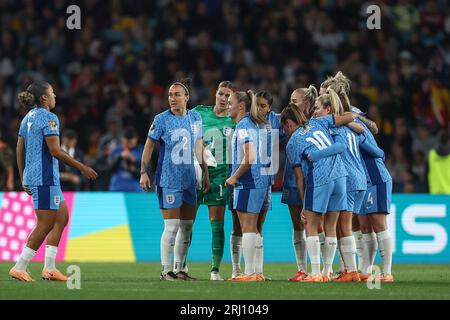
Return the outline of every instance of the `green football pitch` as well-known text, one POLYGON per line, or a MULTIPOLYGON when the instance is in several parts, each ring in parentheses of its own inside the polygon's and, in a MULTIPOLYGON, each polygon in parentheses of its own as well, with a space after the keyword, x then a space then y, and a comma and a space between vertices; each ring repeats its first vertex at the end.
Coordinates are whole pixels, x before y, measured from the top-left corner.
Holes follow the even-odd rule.
MULTIPOLYGON (((450 265, 394 265, 393 271, 395 278, 395 283, 381 283, 381 289, 369 289, 366 282, 360 283, 308 283, 290 282, 286 279, 295 273, 295 264, 282 264, 274 263, 265 265, 265 275, 271 277, 272 281, 249 283, 236 283, 227 281, 215 282, 209 280, 209 263, 189 263, 189 274, 198 279, 194 281, 182 281, 168 282, 159 280, 160 267, 159 263, 72 263, 80 268, 80 277, 81 289, 68 289, 66 283, 49 282, 40 279, 41 263, 33 263, 29 269, 36 281, 32 283, 19 282, 9 278, 8 271, 13 264, 0 263, 0 299, 152 299, 168 299, 201 300, 214 299, 225 300, 229 299, 236 300, 242 299, 249 300, 281 299, 285 300, 324 299, 450 299, 450 265)), ((224 264, 220 273, 226 278, 231 274, 230 264, 224 264)), ((71 262, 57 265, 61 271, 65 271, 71 262)))

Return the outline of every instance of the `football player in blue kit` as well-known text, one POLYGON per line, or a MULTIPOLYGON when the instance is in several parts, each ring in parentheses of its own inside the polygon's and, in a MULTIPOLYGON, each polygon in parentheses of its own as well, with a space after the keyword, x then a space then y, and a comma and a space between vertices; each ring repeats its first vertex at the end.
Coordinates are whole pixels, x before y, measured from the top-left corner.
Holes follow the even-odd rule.
POLYGON ((259 217, 264 216, 269 206, 270 194, 268 190, 271 178, 270 165, 271 135, 270 124, 258 109, 256 96, 252 91, 247 92, 234 92, 229 99, 229 114, 231 118, 238 120, 232 140, 232 168, 231 175, 226 182, 226 186, 234 186, 233 209, 237 211, 242 231, 242 248, 245 264, 245 270, 243 274, 232 279, 234 281, 264 281, 265 277, 262 272, 263 244, 258 224, 262 230, 262 222, 259 217), (257 259, 261 262, 256 264, 257 254, 261 256, 257 259), (260 248, 261 252, 258 253, 256 248, 260 248))
MULTIPOLYGON (((295 253, 297 267, 297 271, 295 275, 288 280, 292 281, 299 281, 304 279, 307 275, 306 235, 304 222, 301 218, 301 213, 303 209, 303 203, 298 192, 293 168, 289 161, 289 157, 286 157, 283 178, 283 185, 281 202, 288 205, 289 210, 293 226, 293 245, 295 253)), ((291 106, 297 108, 299 112, 303 113, 307 119, 309 119, 314 109, 315 102, 318 95, 317 90, 312 84, 307 88, 298 88, 293 91, 291 95, 291 106)))
POLYGON ((19 135, 17 145, 17 162, 20 176, 24 190, 33 197, 33 203, 37 218, 37 225, 28 237, 27 242, 21 254, 14 267, 10 270, 9 275, 15 279, 27 282, 34 281, 26 270, 28 265, 46 238, 47 240, 45 254, 45 264, 42 273, 42 279, 67 282, 68 278, 55 268, 55 261, 61 236, 68 221, 68 210, 60 186, 59 167, 58 160, 81 171, 83 175, 89 179, 97 179, 97 173, 92 169, 74 159, 61 149, 59 140, 60 128, 58 116, 51 112, 56 106, 56 96, 51 85, 46 82, 36 82, 28 86, 27 90, 20 93, 18 97, 20 104, 30 110, 20 124, 19 135))
MULTIPOLYGON (((359 150, 362 149, 376 157, 384 156, 384 152, 378 148, 374 149, 367 141, 364 136, 357 134, 347 127, 343 126, 330 129, 335 142, 340 142, 346 145, 346 149, 341 155, 348 173, 347 180, 347 200, 348 206, 347 210, 340 213, 337 227, 338 247, 341 256, 345 267, 338 277, 333 280, 339 282, 359 282, 360 279, 356 264, 356 242, 352 232, 352 212, 358 212, 361 207, 367 187, 367 183, 359 150)), ((314 117, 323 117, 331 114, 335 116, 342 115, 346 108, 345 109, 337 94, 331 89, 327 89, 330 93, 322 95, 318 98, 317 105, 314 112, 314 117)), ((323 156, 326 150, 314 151, 314 161, 318 161, 323 156)))
MULTIPOLYGON (((368 186, 362 206, 356 213, 358 213, 358 220, 362 235, 362 244, 360 270, 361 270, 360 277, 362 281, 368 279, 371 275, 377 249, 379 248, 383 263, 383 274, 379 277, 380 281, 387 282, 393 282, 392 270, 392 257, 393 245, 392 238, 388 230, 386 215, 390 213, 392 189, 392 179, 384 163, 384 157, 377 156, 370 153, 365 150, 361 150, 361 154, 363 161, 368 186)), ((350 91, 350 81, 342 72, 338 72, 326 85, 336 90, 345 108, 351 109, 357 116, 356 121, 365 127, 364 135, 369 145, 374 149, 378 148, 374 135, 378 130, 375 124, 364 116, 360 110, 351 106, 350 101, 348 96, 350 91)))
POLYGON ((161 239, 161 254, 162 272, 159 279, 168 281, 181 280, 189 280, 193 279, 182 269, 186 258, 190 242, 193 224, 196 212, 196 190, 197 182, 194 164, 194 156, 199 161, 203 171, 203 189, 206 194, 209 189, 209 178, 207 166, 204 160, 204 150, 202 138, 202 121, 199 113, 187 109, 187 103, 189 99, 189 91, 190 79, 175 82, 170 86, 168 95, 169 109, 155 116, 149 131, 141 161, 141 173, 140 184, 143 189, 148 191, 151 185, 148 172, 150 160, 155 144, 159 142, 159 156, 155 176, 155 182, 159 204, 164 221, 164 229, 161 239), (172 252, 174 256, 174 267, 172 270, 172 252))
POLYGON ((290 104, 281 114, 281 120, 284 130, 290 137, 287 147, 287 154, 295 172, 297 187, 304 204, 303 211, 307 222, 306 226, 307 234, 306 244, 311 263, 311 273, 301 281, 306 282, 316 282, 329 281, 332 264, 337 246, 336 231, 336 226, 340 211, 345 210, 347 206, 346 191, 346 179, 347 173, 339 153, 344 151, 345 145, 341 143, 334 143, 329 133, 330 120, 335 127, 346 124, 354 120, 354 116, 350 112, 338 117, 333 117, 329 120, 321 118, 311 118, 308 122, 305 116, 290 104), (324 214, 324 227, 326 235, 324 255, 325 267, 322 275, 320 269, 320 243, 318 233, 322 214, 324 214), (329 149, 330 155, 315 162, 307 160, 312 151, 329 149))

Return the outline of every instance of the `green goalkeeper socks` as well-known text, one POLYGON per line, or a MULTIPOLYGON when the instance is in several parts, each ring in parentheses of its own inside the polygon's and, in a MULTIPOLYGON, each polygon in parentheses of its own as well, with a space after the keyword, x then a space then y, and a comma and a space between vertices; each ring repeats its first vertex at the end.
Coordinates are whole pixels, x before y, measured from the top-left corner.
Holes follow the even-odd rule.
POLYGON ((224 221, 211 221, 212 237, 212 267, 211 271, 219 271, 220 264, 223 257, 224 245, 225 236, 224 233, 224 221))

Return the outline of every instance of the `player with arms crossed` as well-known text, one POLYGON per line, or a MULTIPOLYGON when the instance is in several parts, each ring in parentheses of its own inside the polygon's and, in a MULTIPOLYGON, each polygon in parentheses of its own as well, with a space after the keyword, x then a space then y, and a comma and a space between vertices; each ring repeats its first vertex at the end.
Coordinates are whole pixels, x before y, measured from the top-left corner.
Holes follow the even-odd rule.
POLYGON ((27 282, 34 281, 26 270, 28 265, 46 238, 45 263, 42 273, 42 278, 46 280, 67 281, 69 278, 56 269, 55 262, 59 243, 64 229, 68 222, 68 210, 60 186, 59 167, 58 160, 81 171, 83 175, 89 179, 97 179, 97 173, 89 167, 75 160, 60 148, 59 134, 59 118, 49 110, 55 109, 56 96, 51 85, 46 82, 37 82, 28 86, 27 90, 19 94, 18 98, 21 105, 27 108, 32 108, 23 119, 20 126, 17 147, 17 162, 20 176, 24 189, 33 199, 33 203, 37 218, 37 225, 29 236, 25 247, 15 265, 8 273, 12 278, 27 282))

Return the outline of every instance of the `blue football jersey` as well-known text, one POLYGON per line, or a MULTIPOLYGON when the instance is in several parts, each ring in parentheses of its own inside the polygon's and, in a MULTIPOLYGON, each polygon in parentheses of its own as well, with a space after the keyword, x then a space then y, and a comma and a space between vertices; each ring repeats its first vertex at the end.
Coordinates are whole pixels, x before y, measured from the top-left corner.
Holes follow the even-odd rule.
POLYGON ((202 122, 200 114, 194 111, 188 110, 186 116, 181 116, 173 114, 170 109, 155 116, 154 120, 149 130, 148 137, 149 138, 160 143, 159 155, 155 177, 155 185, 162 187, 174 189, 183 190, 196 187, 196 178, 194 164, 194 159, 195 143, 198 139, 202 139, 202 122))
MULTIPOLYGON (((382 158, 375 158, 370 155, 366 152, 364 150, 360 149, 361 156, 365 165, 364 167, 366 175, 368 187, 372 185, 376 185, 381 183, 386 182, 392 179, 386 167, 382 158)), ((361 120, 357 119, 356 121, 364 126, 365 130, 362 137, 367 141, 364 142, 370 144, 375 147, 379 147, 373 135, 365 124, 361 120)))
POLYGON ((347 147, 341 155, 343 161, 346 168, 348 174, 347 179, 347 191, 363 190, 367 190, 367 184, 366 175, 364 171, 364 165, 361 158, 359 146, 362 141, 362 136, 354 132, 346 126, 342 126, 331 129, 332 134, 334 139, 334 135, 338 135, 344 140, 347 147))
POLYGON ((270 125, 260 127, 251 120, 250 116, 245 116, 236 126, 232 141, 232 175, 237 171, 244 157, 244 145, 249 142, 253 143, 256 154, 256 158, 250 169, 239 178, 235 188, 240 189, 266 188, 271 184, 271 134, 270 125))
POLYGON ((303 127, 298 128, 293 134, 290 139, 287 146, 287 154, 293 167, 301 165, 306 185, 310 187, 321 186, 341 177, 348 176, 343 162, 339 154, 324 158, 314 162, 310 162, 305 159, 306 155, 312 151, 324 149, 332 145, 333 140, 329 131, 325 128, 327 123, 319 118, 311 118, 307 124, 303 127))
MULTIPOLYGON (((270 124, 272 131, 273 135, 272 136, 272 155, 277 155, 276 160, 275 157, 271 160, 275 161, 279 160, 279 145, 287 142, 287 136, 282 128, 280 117, 281 115, 272 111, 268 113, 267 112, 266 118, 270 124), (277 133, 278 137, 276 138, 274 134, 277 133)), ((271 176, 271 184, 272 186, 275 182, 275 177, 277 173, 278 172, 274 172, 271 176)))
POLYGON ((266 118, 269 122, 271 126, 272 130, 277 130, 278 132, 279 138, 279 142, 282 144, 287 142, 287 136, 282 128, 281 121, 280 119, 281 115, 272 111, 266 115, 266 118))
POLYGON ((22 121, 19 130, 19 136, 24 139, 25 151, 25 164, 22 183, 27 186, 60 186, 59 167, 59 161, 51 155, 45 141, 45 137, 52 136, 59 136, 59 119, 55 114, 41 107, 36 107, 29 111, 22 121))

